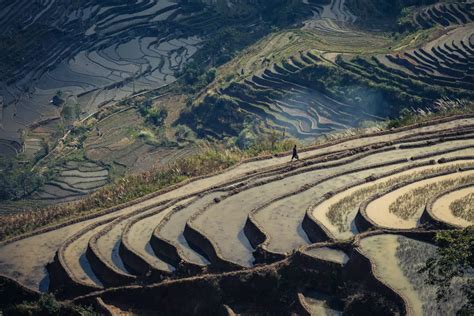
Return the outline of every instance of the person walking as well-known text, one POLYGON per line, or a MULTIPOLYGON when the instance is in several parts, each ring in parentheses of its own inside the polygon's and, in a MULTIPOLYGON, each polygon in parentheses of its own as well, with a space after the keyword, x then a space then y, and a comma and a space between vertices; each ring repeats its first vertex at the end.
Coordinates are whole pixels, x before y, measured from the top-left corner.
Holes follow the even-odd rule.
POLYGON ((291 162, 295 159, 299 161, 299 158, 297 150, 297 146, 295 145, 294 144, 292 158, 291 157, 291 162))

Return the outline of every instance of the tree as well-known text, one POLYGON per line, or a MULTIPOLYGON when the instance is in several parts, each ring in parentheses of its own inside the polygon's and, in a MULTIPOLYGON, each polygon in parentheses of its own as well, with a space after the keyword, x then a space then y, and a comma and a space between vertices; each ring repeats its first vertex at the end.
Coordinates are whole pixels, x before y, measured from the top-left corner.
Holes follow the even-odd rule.
POLYGON ((156 126, 158 126, 162 125, 167 117, 168 114, 166 109, 162 108, 160 109, 156 108, 152 108, 150 109, 149 109, 146 117, 149 122, 156 126))
POLYGON ((463 230, 447 231, 437 233, 435 240, 438 247, 436 257, 428 259, 425 265, 420 271, 422 273, 427 273, 429 284, 437 286, 437 301, 446 301, 451 291, 450 285, 454 279, 465 277, 468 281, 463 286, 463 291, 468 299, 468 301, 457 314, 462 315, 473 315, 474 311, 474 280, 472 277, 472 272, 474 268, 474 225, 463 230))
POLYGON ((80 119, 80 116, 82 112, 80 105, 77 103, 75 103, 74 106, 75 119, 80 119))
POLYGON ((216 69, 214 68, 209 69, 206 73, 206 79, 207 83, 211 83, 215 79, 216 75, 216 69))
POLYGON ((14 200, 30 194, 40 187, 43 184, 44 180, 43 176, 30 171, 32 165, 28 164, 26 165, 18 163, 15 159, 0 159, 0 200, 14 200))

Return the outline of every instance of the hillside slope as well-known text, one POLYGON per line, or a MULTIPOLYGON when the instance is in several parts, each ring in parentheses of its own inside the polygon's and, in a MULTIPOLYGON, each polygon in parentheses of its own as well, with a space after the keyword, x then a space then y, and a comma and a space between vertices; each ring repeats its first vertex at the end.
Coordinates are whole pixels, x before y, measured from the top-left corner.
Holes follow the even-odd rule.
POLYGON ((66 306, 90 306, 97 313, 109 315, 269 315, 373 314, 378 315, 453 315, 472 303, 464 285, 473 283, 471 269, 447 285, 446 301, 438 300, 439 288, 428 281, 439 276, 419 272, 429 258, 440 258, 438 239, 440 232, 471 234, 474 223, 472 204, 474 189, 474 1, 389 0, 104 0, 4 1, 0 11, 0 47, 4 53, 0 58, 0 223, 0 314, 35 312, 26 301, 54 306, 54 298, 66 306), (288 151, 297 143, 300 158, 295 162, 288 151))
POLYGON ((303 21, 303 26, 298 25, 271 34, 245 50, 230 62, 218 69, 217 79, 194 101, 194 107, 184 113, 181 121, 191 126, 200 136, 220 138, 227 136, 243 139, 250 134, 258 135, 270 131, 280 131, 302 140, 310 140, 319 135, 333 131, 362 125, 366 122, 391 117, 397 117, 403 109, 413 111, 432 111, 435 101, 442 98, 455 99, 459 98, 472 99, 472 57, 473 45, 472 2, 465 2, 424 6, 422 1, 401 2, 359 1, 333 1, 325 2, 306 2, 312 6, 313 17, 303 21), (380 29, 371 24, 363 24, 370 20, 387 22, 385 28, 380 29), (415 4, 420 6, 407 7, 415 4))
POLYGON ((472 1, 433 4, 429 1, 378 2, 370 0, 279 1, 269 6, 266 1, 246 1, 172 2, 154 1, 131 1, 129 7, 112 2, 80 1, 69 6, 52 0, 44 8, 25 2, 25 10, 18 10, 10 5, 4 8, 0 24, 6 28, 4 44, 7 54, 1 58, 0 93, 3 97, 0 130, 0 155, 16 161, 39 175, 38 185, 24 193, 6 194, 29 200, 21 203, 11 202, 1 212, 15 212, 35 203, 46 205, 80 199, 126 174, 137 173, 164 166, 196 152, 201 139, 242 148, 257 146, 264 139, 293 139, 309 145, 317 137, 399 116, 407 111, 424 113, 438 110, 438 100, 472 100, 472 56, 473 46, 472 1), (91 176, 90 170, 104 172, 100 177, 91 176), (55 47, 48 47, 53 36, 55 47), (12 23, 17 18, 25 23, 12 23), (374 24, 367 25, 370 16, 374 24))
MULTIPOLYGON (((419 250, 431 255, 433 246, 424 243, 433 236, 433 229, 463 227, 473 223, 463 210, 453 213, 448 209, 437 210, 435 215, 425 206, 443 197, 442 192, 460 190, 459 200, 467 194, 465 188, 473 185, 474 119, 470 116, 443 119, 371 135, 349 138, 306 149, 300 153, 301 161, 290 164, 288 155, 249 161, 219 173, 189 181, 84 219, 47 228, 3 242, 0 248, 0 273, 34 290, 50 291, 63 298, 77 298, 79 302, 101 302, 113 309, 161 310, 167 313, 185 313, 194 307, 196 313, 212 312, 224 303, 231 309, 247 313, 262 311, 271 303, 278 312, 311 309, 317 300, 311 293, 322 291, 335 299, 345 300, 356 292, 385 302, 381 307, 400 312, 414 309, 414 314, 424 314, 437 307, 432 288, 419 286, 422 276, 412 279, 406 276, 410 271, 403 263, 409 258, 400 253, 398 243, 411 243, 419 250), (369 265, 379 266, 379 261, 392 260, 393 269, 405 277, 395 280, 384 271, 372 270, 369 265), (385 243, 395 248, 392 256, 402 258, 402 265, 396 265, 390 256, 382 258, 373 251, 385 243), (264 288, 275 286, 279 276, 289 281, 287 290, 278 285, 268 298, 264 288), (423 201, 404 198, 403 206, 397 197, 411 196, 423 189, 423 201), (201 290, 220 291, 217 297, 203 297, 201 290), (329 271, 333 278, 318 282, 318 277, 329 271), (341 293, 336 290, 342 283, 353 284, 341 293), (186 302, 180 302, 183 293, 175 291, 186 291, 186 302), (300 278, 301 274, 310 273, 311 277, 300 278), (380 207, 378 200, 389 201, 380 207), (292 300, 291 305, 285 305, 286 298, 292 300)), ((459 307, 453 299, 441 307, 450 314, 459 307)), ((453 293, 463 302, 458 289, 453 293)))

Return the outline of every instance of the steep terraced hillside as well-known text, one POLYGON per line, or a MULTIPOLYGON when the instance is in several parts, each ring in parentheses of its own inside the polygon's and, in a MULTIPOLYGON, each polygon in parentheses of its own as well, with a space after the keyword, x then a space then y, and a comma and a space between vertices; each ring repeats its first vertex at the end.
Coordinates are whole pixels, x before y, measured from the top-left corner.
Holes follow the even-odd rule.
MULTIPOLYGON (((313 12, 313 17, 304 21, 303 26, 277 32, 268 36, 246 50, 230 62, 219 69, 218 78, 196 101, 194 110, 183 115, 183 121, 196 130, 200 136, 219 138, 223 135, 238 137, 243 143, 248 135, 271 131, 278 131, 302 140, 310 140, 316 136, 351 127, 358 127, 369 121, 398 116, 403 108, 416 111, 431 111, 436 100, 445 97, 453 99, 472 99, 473 37, 472 2, 448 3, 415 7, 406 18, 413 23, 413 30, 390 36, 385 32, 366 26, 362 27, 357 24, 359 20, 350 9, 359 6, 355 12, 362 14, 364 4, 370 12, 370 4, 376 8, 378 3, 369 1, 332 1, 306 1, 313 12), (427 20, 421 23, 422 15, 427 20)), ((384 4, 379 6, 381 12, 392 4, 384 4)))
POLYGON ((2 8, 0 24, 4 31, 2 40, 7 54, 2 57, 2 74, 0 92, 4 99, 1 138, 19 141, 18 130, 55 116, 58 102, 51 102, 55 96, 67 104, 80 104, 79 116, 84 117, 96 111, 100 107, 140 91, 154 89, 174 81, 174 72, 182 67, 184 62, 194 54, 201 39, 195 36, 178 35, 178 30, 170 31, 168 25, 180 15, 180 6, 174 2, 150 0, 152 1, 134 1, 130 4, 117 5, 112 1, 100 1, 62 2, 52 1, 39 5, 29 1, 11 3, 2 8))
POLYGON ((3 229, 0 244, 0 309, 6 304, 5 283, 44 300, 53 297, 67 304, 89 306, 101 314, 122 315, 164 314, 169 315, 366 314, 368 310, 375 315, 453 315, 472 303, 464 285, 473 283, 472 267, 440 288, 435 284, 440 271, 421 272, 427 260, 443 257, 443 235, 472 233, 474 188, 474 54, 474 1, 278 0, 229 0, 195 1, 161 0, 84 0, 0 1, 0 127, 1 198, 0 219, 12 224, 12 229, 3 229), (198 151, 200 146, 224 151, 177 161, 198 151), (285 151, 298 143, 299 158, 295 163, 285 151), (436 296, 446 288, 444 302, 436 296), (357 128, 377 125, 360 133, 357 128))
POLYGON ((32 198, 34 200, 40 200, 47 201, 51 200, 56 201, 66 201, 77 197, 86 195, 96 189, 103 186, 109 182, 109 171, 102 166, 91 162, 75 161, 69 161, 64 166, 60 167, 58 176, 48 182, 39 190, 33 193, 32 198))
POLYGON ((127 97, 167 86, 176 81, 176 77, 196 52, 210 36, 221 28, 249 27, 258 20, 262 4, 251 1, 233 4, 224 1, 210 2, 202 1, 134 0, 125 2, 88 0, 71 0, 63 1, 50 0, 37 2, 25 1, 4 3, 0 12, 1 46, 3 53, 0 59, 0 95, 2 99, 0 130, 0 139, 22 143, 21 130, 27 130, 33 124, 40 125, 53 119, 66 107, 77 107, 74 113, 77 119, 83 119, 105 106, 113 105, 127 97))
MULTIPOLYGON (((98 164, 109 170, 109 181, 128 172, 144 171, 153 166, 162 166, 194 152, 196 139, 206 138, 244 147, 253 146, 262 135, 275 135, 279 138, 294 138, 309 144, 317 137, 397 116, 404 110, 429 112, 436 109, 433 105, 438 99, 472 100, 472 70, 473 34, 471 1, 414 7, 405 18, 416 25, 411 32, 393 34, 357 24, 363 16, 363 1, 326 0, 279 2, 270 7, 263 1, 244 2, 212 1, 205 6, 184 2, 168 2, 164 0, 131 1, 129 5, 87 0, 70 3, 50 1, 35 5, 25 1, 23 11, 10 4, 3 8, 0 23, 7 30, 3 36, 7 54, 0 59, 4 77, 0 79, 0 94, 3 100, 0 128, 0 155, 11 157, 24 154, 38 172, 53 171, 42 188, 31 197, 54 203, 78 198, 101 187, 98 182, 88 188, 57 186, 61 179, 63 161, 98 164), (277 15, 272 10, 294 10, 277 15)), ((368 5, 367 12, 376 7, 368 5)))
MULTIPOLYGON (((51 187, 52 183, 62 182, 62 164, 68 161, 100 165, 109 170, 110 181, 127 172, 146 171, 155 166, 160 167, 196 151, 196 136, 188 127, 174 123, 193 96, 186 84, 188 77, 193 75, 194 68, 204 71, 231 58, 236 50, 270 32, 273 24, 284 26, 302 16, 310 16, 310 11, 300 10, 309 6, 299 2, 294 5, 298 12, 287 20, 270 21, 268 16, 256 29, 253 25, 261 18, 259 13, 267 7, 260 2, 236 3, 221 1, 204 4, 195 1, 137 0, 125 2, 84 0, 76 1, 53 1, 25 1, 14 3, 6 1, 0 10, 0 26, 2 30, 0 45, 4 53, 0 59, 0 156, 30 164, 27 169, 42 174, 47 184, 32 196, 22 196, 55 203, 78 198, 100 187, 97 183, 86 188, 51 187), (213 47, 221 37, 225 40, 237 30, 249 38, 245 41, 230 39, 231 51, 224 45, 221 57, 213 47)), ((272 9, 283 6, 283 1, 272 9)))
POLYGON ((462 3, 438 3, 424 8, 415 14, 414 19, 419 26, 425 28, 429 28, 437 25, 441 25, 446 27, 452 25, 461 25, 469 23, 474 20, 474 3, 471 1, 467 1, 462 3))
MULTIPOLYGON (((3 53, 0 62, 0 157, 30 163, 26 168, 43 175, 44 185, 32 194, 22 197, 49 203, 57 203, 80 198, 110 182, 116 177, 128 172, 145 171, 190 154, 195 148, 186 141, 176 140, 173 133, 168 133, 161 125, 171 126, 185 105, 187 96, 167 94, 158 90, 176 82, 178 75, 200 47, 209 30, 213 31, 213 23, 219 23, 223 17, 211 6, 206 7, 176 1, 156 0, 119 2, 115 1, 27 1, 2 3, 0 11, 0 46, 3 53), (63 165, 69 163, 97 165, 106 171, 105 178, 87 180, 75 179, 63 174, 63 165), (152 123, 145 112, 136 110, 145 98, 150 108, 156 108, 163 114, 152 123)), ((19 204, 18 209, 25 208, 19 204)))
MULTIPOLYGON (((469 116, 453 117, 359 137, 352 137, 305 149, 300 154, 301 162, 289 163, 289 155, 247 161, 222 172, 189 181, 84 219, 46 228, 3 242, 0 247, 0 273, 36 291, 54 292, 60 298, 74 299, 77 303, 92 304, 112 313, 127 312, 141 314, 155 310, 166 314, 209 313, 225 310, 229 313, 296 312, 307 315, 317 311, 337 312, 348 308, 348 297, 354 294, 354 283, 376 309, 389 306, 391 313, 430 315, 440 310, 451 315, 467 301, 458 283, 454 284, 448 305, 435 300, 436 288, 427 284, 417 270, 428 257, 436 255, 433 236, 437 229, 463 227, 474 224, 469 208, 474 180, 474 117, 469 116)), ((100 177, 103 171, 92 171, 93 166, 66 165, 62 177, 100 177)))
POLYGON ((448 32, 441 37, 417 49, 372 57, 371 59, 356 59, 351 63, 340 62, 342 66, 354 71, 361 75, 369 78, 375 75, 386 82, 393 79, 394 84, 410 89, 409 84, 410 80, 414 80, 423 84, 441 87, 445 89, 449 87, 460 91, 464 90, 468 91, 472 91, 473 72, 472 71, 472 56, 474 41, 474 27, 473 23, 454 29, 448 32))

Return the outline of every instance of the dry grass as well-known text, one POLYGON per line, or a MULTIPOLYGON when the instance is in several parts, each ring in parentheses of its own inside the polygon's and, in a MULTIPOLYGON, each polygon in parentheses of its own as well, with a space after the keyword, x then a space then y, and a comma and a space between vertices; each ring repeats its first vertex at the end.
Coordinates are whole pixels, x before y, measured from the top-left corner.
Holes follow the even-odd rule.
POLYGON ((55 224, 97 212, 115 205, 120 204, 154 191, 179 182, 187 178, 178 174, 174 169, 168 170, 153 170, 142 174, 138 176, 131 176, 123 178, 113 184, 104 187, 82 199, 76 202, 49 206, 43 208, 26 210, 15 214, 0 217, 0 239, 4 239, 42 227, 52 224, 55 224))
POLYGON ((327 215, 330 222, 338 228, 339 232, 342 232, 347 230, 349 226, 349 222, 348 217, 354 209, 358 208, 361 203, 373 195, 382 192, 388 188, 398 183, 412 180, 424 177, 424 176, 445 171, 454 171, 461 167, 473 166, 473 163, 464 163, 447 166, 443 166, 435 168, 431 168, 399 176, 394 176, 385 181, 362 188, 343 198, 330 206, 327 215))
POLYGON ((468 221, 473 222, 474 222, 474 193, 471 193, 459 199, 452 202, 449 207, 454 216, 459 217, 468 221))
POLYGON ((337 130, 324 134, 320 136, 316 137, 312 144, 316 145, 320 145, 328 142, 332 142, 346 138, 351 137, 358 136, 358 137, 375 133, 383 131, 387 129, 388 121, 367 121, 361 123, 361 127, 357 128, 349 128, 342 130, 337 130))
POLYGON ((465 114, 474 113, 474 101, 466 99, 453 99, 446 98, 436 100, 433 105, 433 112, 426 112, 422 110, 418 110, 417 112, 410 112, 402 114, 400 118, 390 121, 388 125, 390 127, 398 127, 421 123, 444 117, 456 115, 460 115, 465 114))
POLYGON ((407 220, 413 217, 420 209, 424 207, 429 200, 434 196, 448 189, 458 186, 474 182, 474 175, 468 175, 470 176, 459 177, 454 179, 450 179, 433 183, 416 188, 398 197, 389 207, 389 211, 402 219, 407 220))
POLYGON ((26 210, 19 213, 0 217, 0 240, 24 233, 42 227, 85 216, 130 201, 193 177, 205 175, 226 169, 249 157, 284 151, 288 150, 289 143, 285 140, 282 144, 278 143, 272 149, 268 149, 265 144, 258 148, 254 147, 248 151, 243 151, 236 148, 229 149, 222 146, 218 147, 205 143, 201 143, 199 153, 177 161, 165 167, 160 167, 138 174, 128 175, 111 184, 106 186, 76 202, 26 210))

